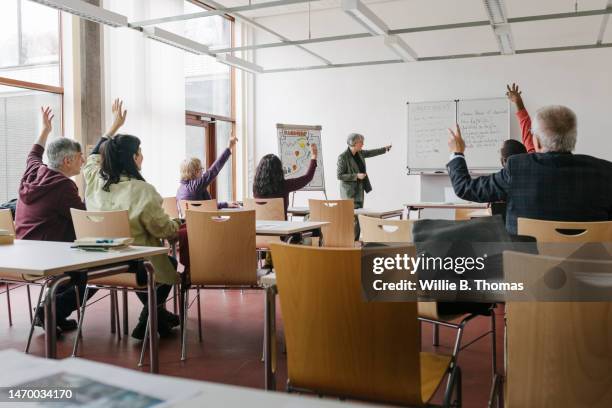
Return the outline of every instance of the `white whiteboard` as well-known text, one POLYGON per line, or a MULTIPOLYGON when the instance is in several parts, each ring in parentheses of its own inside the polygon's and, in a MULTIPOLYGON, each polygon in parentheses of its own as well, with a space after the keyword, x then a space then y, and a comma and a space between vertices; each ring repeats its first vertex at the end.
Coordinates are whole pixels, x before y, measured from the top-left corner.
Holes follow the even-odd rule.
POLYGON ((509 104, 507 98, 492 98, 488 99, 460 100, 457 104, 457 122, 461 129, 463 137, 466 143, 466 158, 469 168, 474 170, 485 169, 500 169, 500 150, 504 141, 509 138, 509 104))
POLYGON ((317 166, 314 177, 310 183, 301 190, 306 191, 325 191, 321 137, 321 126, 309 126, 295 125, 277 124, 278 149, 280 158, 283 165, 283 171, 286 179, 296 178, 305 174, 310 163, 310 144, 316 144, 318 149, 317 166))
POLYGON ((494 170, 500 168, 500 155, 499 151, 504 141, 509 138, 509 105, 506 98, 489 98, 483 99, 408 103, 408 143, 407 166, 410 173, 417 172, 438 172, 445 171, 445 166, 449 159, 448 140, 449 136, 448 128, 454 128, 455 123, 459 124, 466 143, 466 159, 471 170, 494 170))
POLYGON ((448 131, 456 122, 456 101, 438 101, 430 102, 408 103, 408 167, 411 171, 436 171, 444 168, 449 156, 447 143, 449 135, 448 131))

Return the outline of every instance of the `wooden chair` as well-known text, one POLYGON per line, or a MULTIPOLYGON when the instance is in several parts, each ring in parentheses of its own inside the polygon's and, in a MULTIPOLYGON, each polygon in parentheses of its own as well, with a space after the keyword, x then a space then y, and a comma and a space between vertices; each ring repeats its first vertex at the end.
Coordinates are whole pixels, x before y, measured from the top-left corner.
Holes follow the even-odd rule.
MULTIPOLYGON (((189 301, 189 289, 197 289, 198 327, 199 338, 202 342, 200 295, 199 289, 248 288, 259 287, 260 274, 258 273, 255 243, 255 211, 247 211, 225 212, 220 211, 206 212, 187 209, 186 214, 190 264, 185 273, 185 283, 183 287, 184 294, 183 299, 184 314, 186 318, 189 301)), ((182 350, 182 360, 186 360, 186 321, 183 327, 181 346, 182 350)))
POLYGON ((162 207, 166 213, 167 214, 172 218, 180 218, 176 197, 163 197, 162 207))
MULTIPOLYGON (((439 325, 451 328, 456 329, 457 333, 452 354, 453 359, 457 359, 459 351, 487 335, 491 333, 492 349, 492 376, 496 374, 497 365, 495 315, 493 310, 490 311, 491 315, 491 329, 480 335, 474 340, 462 347, 461 342, 465 325, 479 315, 473 314, 455 314, 451 315, 440 313, 437 302, 418 302, 418 312, 419 320, 433 324, 433 346, 439 346, 439 325), (453 322, 462 317, 464 318, 458 322, 453 322)), ((362 235, 362 239, 364 243, 370 242, 389 243, 393 242, 400 243, 412 243, 412 225, 414 221, 410 220, 393 220, 376 218, 359 215, 359 219, 362 235)))
POLYGON ((472 209, 460 208, 455 210, 455 220, 469 220, 475 218, 486 217, 492 215, 491 208, 483 209, 472 209))
MULTIPOLYGON (((256 220, 272 220, 285 221, 284 202, 282 198, 257 199, 251 198, 245 198, 243 205, 243 210, 254 210, 256 215, 256 220)), ((280 242, 280 237, 260 236, 256 236, 256 247, 258 252, 268 252, 270 243, 273 242, 280 242)))
POLYGON ((323 246, 328 247, 340 247, 351 248, 355 246, 354 207, 353 200, 319 200, 309 199, 310 221, 326 221, 331 223, 321 228, 323 237, 323 246))
MULTIPOLYGON (((81 307, 81 313, 73 347, 73 356, 76 356, 80 336, 85 313, 86 303, 90 286, 110 290, 111 310, 111 332, 116 333, 120 340, 121 334, 117 290, 121 290, 123 294, 123 334, 128 335, 128 291, 146 291, 146 286, 138 285, 135 273, 123 273, 117 275, 88 281, 81 307)), ((127 210, 117 211, 87 211, 75 209, 70 209, 76 237, 80 239, 89 237, 110 238, 131 237, 131 232, 127 210)))
MULTIPOLYGON (((609 346, 612 342, 609 331, 612 325, 612 302, 506 302, 507 356, 505 390, 505 407, 541 406, 545 407, 570 406, 609 407, 612 403, 612 396, 609 385, 612 362, 609 346), (609 351, 595 354, 589 353, 588 349, 609 351)), ((517 218, 518 234, 532 236, 538 241, 538 249, 546 255, 567 254, 567 250, 540 244, 545 243, 565 243, 612 242, 612 222, 565 222, 517 218)), ((497 378, 490 402, 490 407, 501 399, 501 377, 497 378)), ((534 273, 542 273, 541 264, 533 267, 534 273)), ((504 272, 510 269, 504 254, 504 272)), ((535 263, 544 262, 536 259, 535 263)))
MULTIPOLYGON (((507 357, 504 406, 508 408, 521 407, 593 407, 606 408, 612 406, 612 331, 612 302, 514 302, 506 303, 507 357)), ((542 280, 546 273, 562 264, 568 281, 574 272, 587 271, 602 271, 606 274, 612 270, 612 261, 572 259, 513 252, 504 252, 504 273, 506 281, 542 280)), ((501 388, 500 381, 496 381, 498 392, 501 388)), ((491 405, 500 400, 492 398, 491 405)))
POLYGON ((195 211, 218 211, 218 204, 216 199, 212 199, 210 200, 179 200, 180 213, 182 218, 186 218, 186 211, 187 209, 195 211))
POLYGON ((0 209, 0 229, 8 230, 10 234, 15 235, 15 227, 12 216, 11 211, 12 210, 6 209, 0 209))
POLYGON ((359 249, 320 248, 282 244, 271 244, 276 271, 276 278, 283 317, 285 338, 287 349, 288 391, 310 391, 319 394, 348 398, 414 406, 426 406, 447 374, 450 380, 444 398, 444 406, 450 406, 453 392, 457 393, 457 403, 461 403, 461 372, 450 356, 420 351, 420 333, 416 303, 404 302, 364 302, 361 283, 361 256, 359 249))

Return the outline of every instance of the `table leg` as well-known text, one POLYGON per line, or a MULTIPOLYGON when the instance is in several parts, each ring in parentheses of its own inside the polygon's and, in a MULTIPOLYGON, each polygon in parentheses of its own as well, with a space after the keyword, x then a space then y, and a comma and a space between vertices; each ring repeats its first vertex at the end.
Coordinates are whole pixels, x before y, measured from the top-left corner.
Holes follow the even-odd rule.
POLYGON ((264 341, 265 345, 264 352, 264 360, 265 374, 264 372, 265 386, 266 390, 276 390, 275 373, 275 364, 272 363, 276 356, 273 352, 273 343, 276 338, 274 328, 273 319, 275 319, 275 315, 273 315, 275 308, 275 293, 276 291, 274 286, 265 288, 265 320, 264 341))
POLYGON ((147 274, 147 279, 149 323, 150 333, 149 337, 150 357, 150 371, 153 373, 158 373, 159 371, 158 345, 157 326, 158 321, 157 318, 157 310, 156 287, 155 282, 154 269, 151 263, 147 261, 144 263, 147 274))
POLYGON ((44 302, 45 318, 44 326, 45 332, 45 353, 47 358, 57 358, 57 351, 56 314, 55 299, 57 290, 60 285, 71 280, 70 276, 66 275, 61 275, 56 277, 51 278, 49 283, 46 297, 44 302))

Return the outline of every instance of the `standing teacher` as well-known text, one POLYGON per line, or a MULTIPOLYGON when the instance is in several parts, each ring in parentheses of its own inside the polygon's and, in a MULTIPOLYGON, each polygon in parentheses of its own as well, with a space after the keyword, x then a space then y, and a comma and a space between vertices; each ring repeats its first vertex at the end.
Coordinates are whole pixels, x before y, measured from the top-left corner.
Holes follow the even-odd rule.
MULTIPOLYGON (((337 177, 340 182, 340 194, 342 199, 354 199, 354 208, 363 208, 364 198, 364 192, 369 193, 372 189, 366 170, 366 166, 365 159, 383 154, 387 152, 391 149, 391 145, 376 149, 368 150, 363 150, 364 140, 364 136, 356 133, 351 133, 347 139, 348 149, 339 155, 337 165, 337 177)), ((355 224, 355 240, 359 238, 360 229, 357 221, 355 224)))

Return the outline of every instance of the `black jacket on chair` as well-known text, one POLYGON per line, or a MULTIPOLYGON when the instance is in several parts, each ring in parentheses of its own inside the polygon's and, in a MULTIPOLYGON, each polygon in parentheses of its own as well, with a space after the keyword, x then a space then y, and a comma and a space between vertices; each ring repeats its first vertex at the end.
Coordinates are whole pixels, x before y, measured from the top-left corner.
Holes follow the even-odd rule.
POLYGON ((575 155, 571 153, 550 152, 514 155, 510 157, 502 170, 493 174, 472 179, 469 173, 465 158, 461 157, 453 158, 447 165, 451 181, 456 195, 463 199, 476 202, 486 202, 503 201, 507 202, 506 217, 506 228, 510 234, 517 234, 517 217, 547 220, 570 221, 603 221, 612 220, 612 162, 585 155, 575 155))

